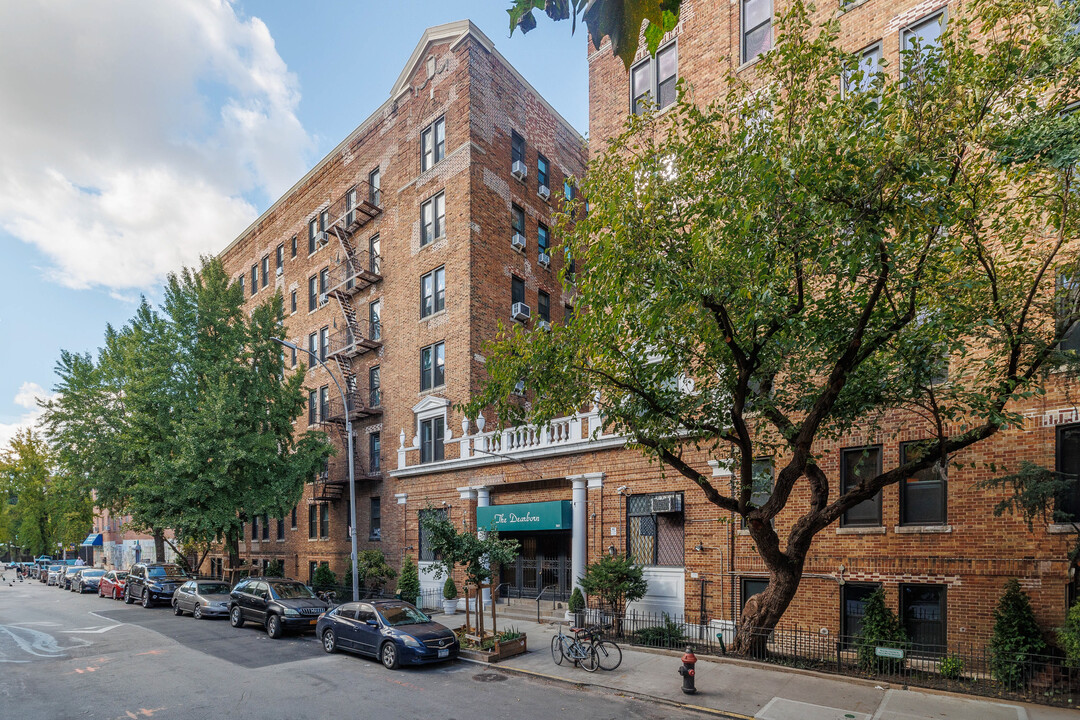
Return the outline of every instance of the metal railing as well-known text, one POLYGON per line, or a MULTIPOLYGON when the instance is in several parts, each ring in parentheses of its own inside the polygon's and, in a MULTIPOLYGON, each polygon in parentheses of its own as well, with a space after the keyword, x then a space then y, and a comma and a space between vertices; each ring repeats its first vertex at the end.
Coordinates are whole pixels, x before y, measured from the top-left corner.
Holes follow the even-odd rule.
MULTIPOLYGON (((334 423, 345 423, 346 413, 353 419, 380 413, 379 406, 370 405, 370 392, 353 391, 346 394, 344 398, 340 397, 333 397, 329 398, 326 411, 323 417, 325 422, 334 423)), ((380 393, 380 406, 383 398, 380 393)))
POLYGON ((381 346, 381 323, 362 319, 356 319, 354 327, 347 326, 330 335, 329 342, 328 357, 339 354, 350 357, 368 352, 381 346))
POLYGON ((329 290, 350 293, 357 292, 382 279, 381 270, 381 256, 369 250, 355 250, 351 256, 347 257, 334 267, 330 269, 329 278, 329 290))

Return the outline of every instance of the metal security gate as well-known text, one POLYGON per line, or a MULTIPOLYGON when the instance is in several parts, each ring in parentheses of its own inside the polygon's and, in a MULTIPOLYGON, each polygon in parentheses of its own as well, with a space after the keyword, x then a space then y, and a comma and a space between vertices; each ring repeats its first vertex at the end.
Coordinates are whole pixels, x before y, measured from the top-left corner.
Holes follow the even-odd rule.
POLYGON ((537 598, 542 591, 545 598, 567 600, 572 590, 571 575, 570 532, 560 532, 547 534, 521 535, 506 532, 505 536, 517 539, 521 546, 521 552, 515 562, 502 566, 500 575, 501 591, 505 596, 513 598, 537 598))

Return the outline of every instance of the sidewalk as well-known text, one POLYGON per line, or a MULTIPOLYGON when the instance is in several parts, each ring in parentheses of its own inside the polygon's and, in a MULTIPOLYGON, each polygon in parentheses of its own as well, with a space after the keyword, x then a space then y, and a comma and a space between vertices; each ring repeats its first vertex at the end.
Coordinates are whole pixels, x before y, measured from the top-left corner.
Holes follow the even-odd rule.
MULTIPOLYGON (((686 695, 681 692, 680 653, 649 651, 622 645, 623 661, 617 671, 589 673, 567 664, 555 665, 550 654, 550 643, 558 628, 552 625, 518 620, 499 621, 501 629, 510 626, 527 633, 529 652, 491 667, 584 685, 589 685, 684 705, 728 718, 766 720, 957 720, 963 718, 989 720, 1076 720, 1076 710, 923 691, 898 689, 855 678, 781 668, 740 660, 699 656, 696 668, 697 695, 686 695)), ((434 620, 452 627, 463 624, 464 614, 453 616, 435 615, 434 620)))

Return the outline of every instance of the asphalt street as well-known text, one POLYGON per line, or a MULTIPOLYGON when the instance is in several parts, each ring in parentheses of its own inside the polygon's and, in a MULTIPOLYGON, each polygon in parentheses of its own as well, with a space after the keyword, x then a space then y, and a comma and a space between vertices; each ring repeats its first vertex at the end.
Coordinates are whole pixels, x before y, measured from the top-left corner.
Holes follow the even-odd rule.
POLYGON ((32 581, 0 586, 0 720, 129 719, 274 718, 555 718, 573 715, 591 719, 703 717, 690 712, 621 695, 504 673, 493 668, 460 661, 433 666, 388 671, 374 660, 343 654, 326 655, 312 635, 273 640, 254 626, 234 630, 226 620, 198 620, 174 617, 169 606, 147 609, 89 595, 80 596, 32 581))

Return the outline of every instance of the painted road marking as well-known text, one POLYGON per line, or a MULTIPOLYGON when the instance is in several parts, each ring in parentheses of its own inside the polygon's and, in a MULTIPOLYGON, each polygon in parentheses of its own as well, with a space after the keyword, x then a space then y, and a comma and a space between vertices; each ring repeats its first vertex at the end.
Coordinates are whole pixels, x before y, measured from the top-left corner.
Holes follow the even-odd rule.
POLYGON ((0 625, 0 662, 11 662, 15 663, 28 662, 27 660, 15 660, 3 651, 2 647, 5 637, 13 641, 16 647, 23 652, 36 657, 53 658, 67 657, 66 651, 91 644, 89 641, 79 638, 71 638, 76 644, 63 647, 58 644, 56 639, 50 634, 30 628, 0 625))

